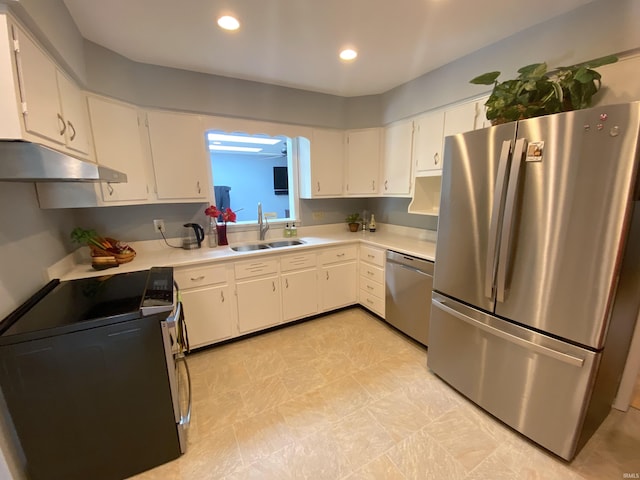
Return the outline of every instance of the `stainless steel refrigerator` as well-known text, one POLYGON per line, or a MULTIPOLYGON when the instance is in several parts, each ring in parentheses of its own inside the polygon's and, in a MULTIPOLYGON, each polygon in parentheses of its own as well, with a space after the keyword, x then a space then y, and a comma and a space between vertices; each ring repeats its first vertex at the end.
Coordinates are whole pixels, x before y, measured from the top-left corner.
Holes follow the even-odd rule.
POLYGON ((447 383, 494 416, 557 455, 570 461, 609 413, 625 363, 640 301, 640 209, 638 204, 637 173, 639 159, 640 101, 629 104, 599 107, 509 123, 446 138, 428 355, 428 366, 447 383))

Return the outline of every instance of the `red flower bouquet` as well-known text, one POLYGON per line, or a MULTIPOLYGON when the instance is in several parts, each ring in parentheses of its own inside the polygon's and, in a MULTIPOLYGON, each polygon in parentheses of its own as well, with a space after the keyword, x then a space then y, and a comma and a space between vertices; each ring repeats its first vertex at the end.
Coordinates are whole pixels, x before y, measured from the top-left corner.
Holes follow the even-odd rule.
POLYGON ((215 228, 217 235, 217 245, 228 245, 226 226, 227 222, 236 222, 236 213, 229 208, 227 208, 223 211, 219 210, 216 206, 210 206, 205 209, 205 214, 210 217, 212 222, 215 224, 215 228), (221 224, 217 223, 219 222, 224 222, 221 224))

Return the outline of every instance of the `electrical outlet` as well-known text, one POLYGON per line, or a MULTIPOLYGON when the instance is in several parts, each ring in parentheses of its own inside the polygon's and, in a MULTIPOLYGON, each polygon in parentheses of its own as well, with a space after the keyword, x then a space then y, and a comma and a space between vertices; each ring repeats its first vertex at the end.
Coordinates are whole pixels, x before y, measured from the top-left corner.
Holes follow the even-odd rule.
POLYGON ((316 211, 312 212, 312 218, 315 220, 322 220, 324 217, 324 212, 322 211, 316 211))
POLYGON ((154 227, 154 231, 157 232, 165 233, 165 224, 163 219, 154 219, 153 221, 154 227))

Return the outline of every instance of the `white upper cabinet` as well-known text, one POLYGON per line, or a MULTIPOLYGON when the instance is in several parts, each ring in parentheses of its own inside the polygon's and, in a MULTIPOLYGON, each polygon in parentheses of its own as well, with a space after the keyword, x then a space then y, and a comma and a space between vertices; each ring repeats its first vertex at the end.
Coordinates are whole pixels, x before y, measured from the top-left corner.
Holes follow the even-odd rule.
POLYGON ((435 111, 420 116, 415 119, 415 124, 413 144, 413 156, 415 163, 416 175, 429 175, 438 174, 442 169, 442 151, 443 143, 444 111, 435 111))
POLYGON ((310 141, 310 148, 309 155, 300 155, 300 198, 334 197, 341 196, 343 192, 344 174, 344 154, 345 136, 343 130, 319 129, 313 129, 310 141))
POLYGON ((444 113, 444 118, 443 137, 474 130, 476 127, 476 117, 478 116, 477 103, 475 101, 465 103, 446 109, 444 113))
POLYGON ((146 161, 140 135, 138 112, 137 108, 131 105, 98 97, 89 96, 87 100, 89 107, 91 124, 93 132, 97 163, 127 174, 127 183, 100 183, 103 201, 111 202, 145 200, 149 199, 148 177, 145 166, 146 161))
POLYGON ((70 80, 61 72, 57 70, 57 81, 61 104, 62 115, 65 121, 65 136, 66 144, 68 148, 84 155, 90 155, 91 149, 91 138, 89 124, 87 105, 84 93, 70 80))
POLYGON ((381 190, 382 195, 397 196, 409 196, 411 189, 412 159, 413 125, 413 121, 403 121, 387 126, 384 131, 384 154, 382 160, 381 190))
POLYGON ((13 35, 13 45, 18 78, 20 104, 26 138, 40 141, 56 148, 68 149, 87 157, 90 153, 90 139, 86 108, 83 102, 81 90, 60 72, 57 67, 37 44, 22 30, 14 25, 12 29, 13 35))
POLYGON ((148 111, 147 116, 150 143, 156 184, 156 192, 159 200, 199 200, 206 201, 210 196, 212 182, 210 176, 208 165, 209 158, 206 149, 205 135, 201 117, 195 115, 156 111, 148 111))
POLYGON ((378 190, 380 157, 381 128, 366 128, 368 129, 350 130, 346 132, 346 161, 347 167, 346 190, 346 195, 351 196, 372 196, 377 194, 378 190))

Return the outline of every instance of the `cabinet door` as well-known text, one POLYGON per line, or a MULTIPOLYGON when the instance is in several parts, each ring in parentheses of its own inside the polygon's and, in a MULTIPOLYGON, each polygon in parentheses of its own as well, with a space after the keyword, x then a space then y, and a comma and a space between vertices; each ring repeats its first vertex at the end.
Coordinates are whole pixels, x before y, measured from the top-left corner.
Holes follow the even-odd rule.
POLYGON ((96 97, 88 97, 91 127, 93 132, 97 163, 127 173, 127 183, 101 183, 103 201, 112 202, 127 200, 146 200, 148 196, 147 178, 144 166, 145 159, 140 137, 137 109, 129 105, 106 100, 96 97))
POLYGON ((443 133, 444 123, 444 114, 441 110, 418 117, 415 121, 415 127, 413 145, 413 156, 415 163, 416 173, 421 173, 442 170, 442 164, 443 133))
POLYGON ((443 137, 474 130, 477 115, 476 102, 468 102, 446 110, 444 114, 444 126, 443 137))
POLYGON ((406 195, 410 194, 411 184, 412 148, 413 126, 413 122, 409 121, 390 125, 385 128, 384 149, 381 192, 384 195, 406 195))
POLYGON ((342 194, 343 189, 344 167, 344 132, 340 130, 330 130, 314 129, 311 144, 310 162, 311 168, 310 190, 313 197, 324 196, 337 196, 342 194))
POLYGON ((14 39, 17 40, 16 57, 25 130, 30 133, 47 139, 60 145, 64 145, 65 122, 61 112, 57 83, 57 69, 55 65, 37 45, 21 30, 14 25, 13 29, 14 39))
POLYGON ((317 289, 317 272, 315 268, 306 270, 292 272, 282 275, 281 279, 283 314, 283 321, 293 320, 316 314, 318 312, 317 289))
POLYGON ((356 294, 357 270, 355 261, 346 263, 329 265, 321 268, 319 283, 320 283, 321 307, 322 312, 353 304, 356 302, 356 294))
POLYGON ((181 291, 185 312, 185 320, 187 325, 190 344, 191 347, 198 347, 207 345, 232 337, 233 320, 231 304, 232 300, 231 290, 229 286, 222 286, 197 288, 181 291))
POLYGON ((367 129, 350 131, 347 134, 347 142, 346 146, 347 154, 347 176, 346 191, 347 195, 372 195, 378 193, 378 176, 380 160, 380 128, 367 129))
POLYGON ((58 71, 57 76, 58 89, 59 91, 63 117, 65 122, 65 137, 67 147, 86 156, 90 154, 90 141, 89 126, 87 106, 84 95, 79 88, 66 77, 58 71))
POLYGON ((212 182, 209 177, 207 165, 209 158, 205 149, 205 136, 200 116, 194 115, 152 111, 147 114, 149 134, 156 184, 158 199, 198 199, 207 200, 209 192, 209 186, 212 182))
POLYGON ((280 323, 281 319, 280 296, 279 280, 277 276, 270 276, 271 277, 236 282, 236 286, 238 307, 238 320, 240 333, 245 333, 266 328, 280 323))

